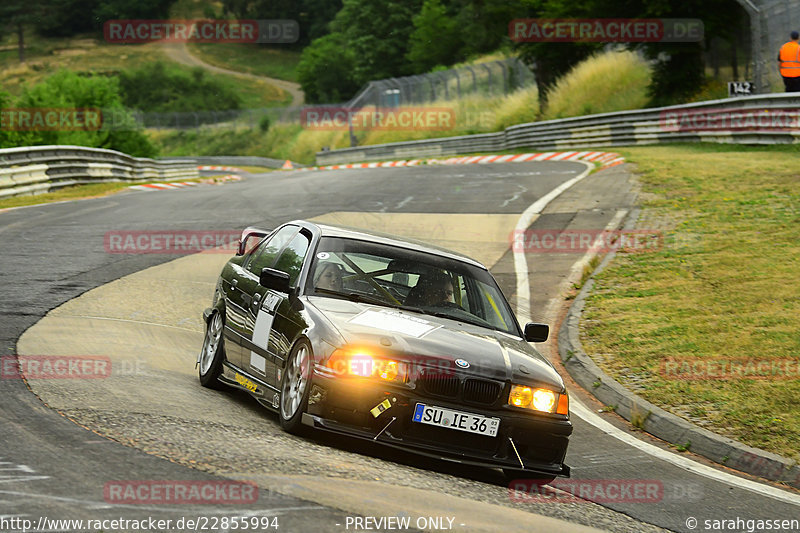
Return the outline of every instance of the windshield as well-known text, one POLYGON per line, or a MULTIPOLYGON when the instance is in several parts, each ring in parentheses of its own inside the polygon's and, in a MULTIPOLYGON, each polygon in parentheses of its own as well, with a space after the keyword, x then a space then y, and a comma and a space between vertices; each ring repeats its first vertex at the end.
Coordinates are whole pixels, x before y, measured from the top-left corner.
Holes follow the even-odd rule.
POLYGON ((518 326, 506 300, 493 278, 487 271, 464 262, 402 248, 350 239, 323 237, 320 242, 312 264, 305 293, 334 298, 345 298, 390 307, 401 308, 428 315, 450 318, 519 336, 518 326))

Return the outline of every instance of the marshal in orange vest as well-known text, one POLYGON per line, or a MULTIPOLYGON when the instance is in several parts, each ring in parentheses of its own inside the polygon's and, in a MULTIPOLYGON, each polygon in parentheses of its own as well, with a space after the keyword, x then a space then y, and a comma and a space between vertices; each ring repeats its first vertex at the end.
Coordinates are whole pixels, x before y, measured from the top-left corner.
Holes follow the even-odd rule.
POLYGON ((781 76, 788 78, 800 77, 800 44, 796 41, 789 41, 782 46, 779 53, 780 71, 781 76))

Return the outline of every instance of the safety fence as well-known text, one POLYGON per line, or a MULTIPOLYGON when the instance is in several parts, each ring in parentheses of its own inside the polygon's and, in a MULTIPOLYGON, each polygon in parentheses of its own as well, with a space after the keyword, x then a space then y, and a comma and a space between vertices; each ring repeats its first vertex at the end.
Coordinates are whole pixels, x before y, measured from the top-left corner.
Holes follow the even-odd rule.
POLYGON ((316 154, 316 164, 323 165, 390 159, 398 159, 525 149, 543 151, 681 142, 706 142, 752 144, 794 143, 800 141, 800 94, 759 95, 711 101, 675 106, 601 114, 516 125, 495 133, 439 138, 321 151, 316 154))
POLYGON ((500 96, 511 93, 520 88, 535 84, 535 78, 531 70, 518 58, 508 58, 424 74, 371 81, 349 102, 345 106, 351 108, 358 108, 372 106, 384 108, 446 100, 454 100, 475 94, 496 95, 500 96))
POLYGON ((33 194, 47 192, 54 189, 73 185, 104 182, 140 182, 150 180, 184 180, 198 177, 197 162, 191 161, 157 160, 133 157, 117 151, 64 145, 65 146, 40 146, 0 149, 0 198, 26 194, 33 194))
POLYGON ((102 110, 103 123, 102 130, 120 130, 124 131, 143 128, 154 129, 189 129, 219 126, 227 129, 234 128, 242 128, 255 129, 266 125, 265 120, 270 124, 283 123, 299 123, 302 106, 210 111, 164 112, 146 112, 135 110, 102 110))

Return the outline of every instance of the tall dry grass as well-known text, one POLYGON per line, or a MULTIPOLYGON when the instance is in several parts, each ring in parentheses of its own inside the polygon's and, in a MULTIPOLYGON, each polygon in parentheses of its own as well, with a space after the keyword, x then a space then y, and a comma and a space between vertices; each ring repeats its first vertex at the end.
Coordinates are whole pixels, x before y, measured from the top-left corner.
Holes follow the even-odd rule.
POLYGON ((542 118, 546 120, 601 113, 643 108, 648 104, 647 88, 651 80, 651 70, 647 63, 635 53, 628 51, 611 51, 594 55, 573 67, 565 76, 558 80, 553 88, 546 94, 546 104, 542 118))

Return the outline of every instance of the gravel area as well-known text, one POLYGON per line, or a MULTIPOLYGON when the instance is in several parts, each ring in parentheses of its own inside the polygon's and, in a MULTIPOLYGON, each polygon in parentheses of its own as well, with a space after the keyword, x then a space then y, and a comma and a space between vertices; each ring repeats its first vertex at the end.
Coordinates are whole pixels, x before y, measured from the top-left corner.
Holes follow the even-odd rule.
MULTIPOLYGON (((590 502, 570 503, 518 503, 511 500, 508 489, 500 474, 487 469, 475 469, 433 461, 352 441, 317 435, 301 438, 281 432, 275 415, 252 402, 252 409, 237 409, 237 416, 228 423, 207 422, 141 413, 121 414, 102 410, 70 409, 62 414, 108 438, 184 465, 217 474, 241 477, 251 473, 254 479, 265 474, 294 476, 298 475, 354 479, 400 486, 407 486, 513 508, 619 533, 658 532, 667 530, 640 522, 623 514, 590 502)), ((233 392, 219 394, 233 396, 237 402, 251 402, 242 394, 233 392)), ((279 492, 281 487, 264 487, 279 492)))

